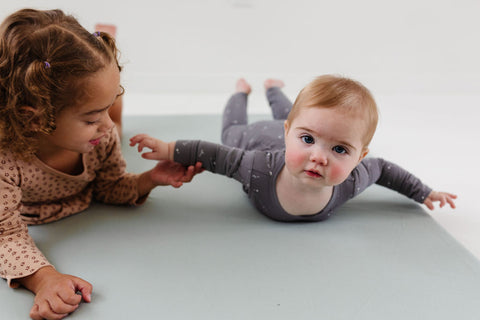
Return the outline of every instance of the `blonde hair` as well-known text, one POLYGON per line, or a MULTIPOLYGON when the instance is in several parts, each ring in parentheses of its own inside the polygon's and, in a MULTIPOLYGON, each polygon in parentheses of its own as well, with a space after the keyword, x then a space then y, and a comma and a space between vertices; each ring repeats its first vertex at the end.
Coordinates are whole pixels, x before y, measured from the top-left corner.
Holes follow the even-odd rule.
POLYGON ((372 95, 368 89, 360 83, 354 80, 345 77, 334 75, 323 75, 316 78, 301 90, 295 101, 287 119, 287 123, 290 127, 292 122, 303 108, 311 107, 320 108, 341 108, 344 112, 353 113, 362 117, 365 122, 366 131, 362 140, 365 148, 369 145, 375 133, 378 121, 378 112, 376 103, 372 95))
POLYGON ((46 10, 22 9, 8 16, 0 26, 0 148, 9 150, 21 158, 28 159, 36 152, 36 141, 39 131, 48 134, 56 129, 55 118, 64 108, 77 106, 86 93, 86 79, 114 62, 121 71, 117 57, 118 52, 113 38, 106 33, 98 32, 93 34, 82 27, 74 17, 65 14, 60 10, 46 10))

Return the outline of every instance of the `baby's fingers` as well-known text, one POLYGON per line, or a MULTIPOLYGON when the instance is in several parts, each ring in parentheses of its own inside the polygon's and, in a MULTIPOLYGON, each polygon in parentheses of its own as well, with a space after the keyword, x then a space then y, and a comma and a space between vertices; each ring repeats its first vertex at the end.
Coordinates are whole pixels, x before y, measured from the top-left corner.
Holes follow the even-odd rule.
POLYGON ((447 201, 452 209, 455 209, 456 207, 455 203, 454 203, 453 199, 456 199, 457 197, 456 195, 452 195, 449 197, 447 197, 447 201))
POLYGON ((440 203, 439 207, 442 208, 443 208, 446 202, 445 197, 443 196, 441 196, 438 200, 440 203))
POLYGON ((434 206, 431 200, 432 199, 427 198, 424 202, 424 203, 427 207, 428 209, 433 210, 434 210, 434 206))
POLYGON ((145 159, 152 160, 159 160, 159 157, 157 152, 151 151, 149 152, 145 152, 141 154, 141 157, 145 159))
POLYGON ((130 139, 130 146, 134 146, 137 143, 144 139, 146 135, 144 134, 138 134, 136 135, 131 138, 130 139))

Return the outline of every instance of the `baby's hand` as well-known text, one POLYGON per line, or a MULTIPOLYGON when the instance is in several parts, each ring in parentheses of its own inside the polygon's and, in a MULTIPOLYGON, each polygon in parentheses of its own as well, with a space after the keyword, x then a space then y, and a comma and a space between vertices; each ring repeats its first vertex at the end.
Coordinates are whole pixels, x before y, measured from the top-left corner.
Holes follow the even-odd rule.
MULTIPOLYGON (((155 160, 169 160, 170 155, 169 148, 169 144, 160 140, 151 137, 145 134, 138 134, 130 139, 130 146, 134 146, 138 143, 138 152, 142 152, 143 148, 147 147, 153 151, 142 153, 142 157, 146 159, 155 160)), ((173 149, 172 154, 173 156, 173 149)))
POLYGON ((450 193, 434 191, 432 191, 426 199, 425 199, 424 203, 430 210, 434 210, 434 207, 433 202, 435 202, 439 201, 440 203, 440 208, 442 208, 447 202, 450 206, 450 207, 454 209, 455 207, 454 198, 455 200, 458 196, 450 193))

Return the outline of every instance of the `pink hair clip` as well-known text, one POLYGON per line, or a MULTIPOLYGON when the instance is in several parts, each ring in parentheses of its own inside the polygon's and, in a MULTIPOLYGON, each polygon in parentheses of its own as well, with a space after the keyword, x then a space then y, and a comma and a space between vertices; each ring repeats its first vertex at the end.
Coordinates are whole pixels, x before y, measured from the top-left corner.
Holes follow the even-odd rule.
POLYGON ((45 67, 45 69, 47 69, 51 67, 50 63, 46 61, 44 61, 45 67))

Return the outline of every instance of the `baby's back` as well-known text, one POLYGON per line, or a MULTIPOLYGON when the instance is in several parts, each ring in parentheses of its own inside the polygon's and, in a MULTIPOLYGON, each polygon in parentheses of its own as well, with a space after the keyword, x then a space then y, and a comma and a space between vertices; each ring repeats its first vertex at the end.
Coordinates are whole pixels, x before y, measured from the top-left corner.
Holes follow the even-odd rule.
POLYGON ((240 143, 239 147, 246 150, 276 150, 285 148, 284 137, 284 120, 269 120, 267 121, 259 121, 248 125, 243 137, 240 143))

